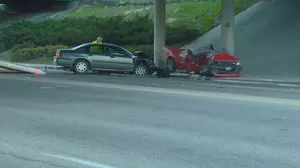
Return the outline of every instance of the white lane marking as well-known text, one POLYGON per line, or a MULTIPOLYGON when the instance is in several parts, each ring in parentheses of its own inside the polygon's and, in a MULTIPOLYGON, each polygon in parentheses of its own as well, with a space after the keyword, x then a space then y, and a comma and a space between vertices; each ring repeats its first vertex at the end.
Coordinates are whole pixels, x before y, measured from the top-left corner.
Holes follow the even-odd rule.
MULTIPOLYGON (((187 96, 204 97, 216 99, 216 98, 221 99, 226 99, 240 101, 249 101, 259 103, 282 104, 287 105, 300 106, 300 100, 287 99, 270 97, 266 97, 246 95, 241 94, 227 93, 219 93, 207 91, 193 91, 178 89, 172 89, 152 87, 142 86, 138 86, 134 85, 134 86, 129 85, 113 84, 101 83, 89 82, 73 81, 69 80, 53 79, 48 80, 45 78, 41 79, 37 78, 33 78, 29 81, 41 82, 49 84, 49 83, 75 86, 94 87, 96 88, 115 89, 131 91, 140 91, 154 93, 158 93, 171 94, 187 96)), ((20 78, 15 78, 13 79, 19 80, 23 80, 28 81, 28 79, 20 78)))
POLYGON ((201 97, 225 99, 240 101, 250 101, 258 103, 284 104, 287 105, 300 106, 300 100, 285 99, 279 98, 268 97, 254 96, 238 94, 220 93, 205 91, 193 91, 178 89, 156 88, 155 87, 137 86, 124 85, 116 84, 110 84, 100 83, 88 82, 84 82, 76 81, 78 82, 71 81, 59 80, 51 79, 51 81, 41 81, 39 82, 55 83, 60 82, 58 83, 64 84, 75 85, 77 86, 94 87, 98 88, 115 89, 133 91, 140 91, 154 93, 176 94, 178 95, 191 96, 201 97))
POLYGON ((278 84, 278 86, 292 87, 300 87, 300 86, 291 84, 278 84))
POLYGON ((71 88, 73 86, 61 85, 56 85, 57 88, 71 88))
POLYGON ((51 154, 47 153, 43 153, 41 154, 46 156, 55 158, 64 160, 68 161, 73 162, 87 166, 90 166, 96 168, 116 168, 108 165, 101 164, 94 162, 88 160, 82 159, 71 157, 66 156, 62 155, 51 154))
POLYGON ((6 143, 0 143, 0 145, 8 146, 10 144, 6 143))
POLYGON ((39 88, 43 89, 52 89, 52 87, 42 86, 42 87, 39 88))
POLYGON ((293 80, 289 79, 284 80, 274 79, 269 79, 255 78, 250 78, 252 77, 248 78, 239 77, 238 79, 240 80, 255 81, 271 82, 283 82, 281 83, 288 82, 300 82, 300 80, 295 80, 291 79, 293 80))
POLYGON ((282 83, 284 84, 280 84, 265 82, 250 81, 246 81, 230 80, 213 80, 213 81, 229 83, 236 83, 251 84, 263 84, 272 85, 279 86, 294 87, 300 87, 300 85, 286 84, 282 83))
POLYGON ((245 81, 231 80, 226 80, 228 79, 223 80, 213 79, 212 81, 222 82, 233 83, 237 83, 252 84, 266 84, 266 82, 262 82, 250 81, 245 81))

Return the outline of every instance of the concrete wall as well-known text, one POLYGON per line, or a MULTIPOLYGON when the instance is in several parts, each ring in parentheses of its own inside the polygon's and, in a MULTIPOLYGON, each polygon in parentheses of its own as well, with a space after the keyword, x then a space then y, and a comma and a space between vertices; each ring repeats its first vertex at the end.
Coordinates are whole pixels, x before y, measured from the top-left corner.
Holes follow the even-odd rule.
MULTIPOLYGON (((239 57, 244 65, 244 71, 245 75, 259 75, 270 76, 295 77, 300 77, 300 46, 300 12, 299 8, 300 4, 300 0, 270 0, 268 1, 263 1, 257 4, 235 17, 235 22, 236 26, 235 31, 235 55, 239 57)), ((220 39, 221 31, 220 27, 218 27, 190 44, 183 47, 197 50, 198 46, 203 46, 212 43, 220 46, 220 39)))

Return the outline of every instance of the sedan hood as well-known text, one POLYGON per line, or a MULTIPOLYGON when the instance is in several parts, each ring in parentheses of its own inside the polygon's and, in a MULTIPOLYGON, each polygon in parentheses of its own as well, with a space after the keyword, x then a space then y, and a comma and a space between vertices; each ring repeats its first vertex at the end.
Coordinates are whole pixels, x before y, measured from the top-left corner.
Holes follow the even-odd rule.
POLYGON ((137 51, 133 52, 134 57, 133 55, 133 58, 148 59, 150 58, 146 55, 145 54, 144 52, 140 51, 137 51))

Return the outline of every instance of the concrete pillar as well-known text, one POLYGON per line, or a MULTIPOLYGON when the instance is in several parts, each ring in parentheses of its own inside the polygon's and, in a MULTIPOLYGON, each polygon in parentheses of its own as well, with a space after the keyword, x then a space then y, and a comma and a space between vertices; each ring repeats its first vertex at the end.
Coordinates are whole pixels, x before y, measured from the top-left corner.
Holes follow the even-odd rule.
POLYGON ((222 0, 222 14, 221 19, 222 17, 221 24, 222 44, 223 46, 229 53, 234 54, 234 8, 235 0, 222 0))
POLYGON ((163 59, 163 47, 165 47, 166 35, 165 31, 166 13, 166 0, 155 0, 154 13, 154 62, 157 67, 162 69, 164 68, 166 64, 165 63, 166 60, 163 59))

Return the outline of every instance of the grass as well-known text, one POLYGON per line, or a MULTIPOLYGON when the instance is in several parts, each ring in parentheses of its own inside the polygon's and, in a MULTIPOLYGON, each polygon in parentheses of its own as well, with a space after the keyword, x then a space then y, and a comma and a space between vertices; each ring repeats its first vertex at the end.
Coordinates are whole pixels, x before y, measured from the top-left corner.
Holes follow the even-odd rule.
POLYGON ((27 61, 26 62, 26 63, 33 64, 53 64, 53 58, 46 57, 42 57, 40 58, 35 59, 27 61))
MULTIPOLYGON (((183 25, 183 24, 189 28, 199 29, 200 33, 204 33, 208 31, 214 27, 219 24, 219 20, 221 12, 221 0, 216 0, 214 1, 205 1, 203 2, 187 1, 180 3, 167 4, 166 9, 166 23, 175 26, 183 25)), ((102 5, 86 5, 79 8, 81 9, 69 11, 64 17, 86 17, 90 16, 107 17, 117 16, 121 15, 126 16, 127 19, 131 19, 137 15, 141 15, 150 14, 150 17, 153 17, 153 6, 127 6, 113 7, 109 7, 102 5)), ((236 0, 235 10, 235 14, 239 13, 258 1, 259 0, 236 0)), ((132 2, 150 2, 147 0, 132 0, 132 2)))
POLYGON ((102 5, 88 6, 86 5, 77 10, 73 10, 67 13, 64 17, 83 17, 92 16, 107 17, 111 17, 121 15, 125 15, 127 10, 128 11, 130 10, 137 9, 133 7, 106 7, 102 5))

